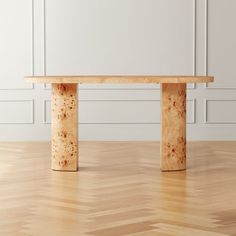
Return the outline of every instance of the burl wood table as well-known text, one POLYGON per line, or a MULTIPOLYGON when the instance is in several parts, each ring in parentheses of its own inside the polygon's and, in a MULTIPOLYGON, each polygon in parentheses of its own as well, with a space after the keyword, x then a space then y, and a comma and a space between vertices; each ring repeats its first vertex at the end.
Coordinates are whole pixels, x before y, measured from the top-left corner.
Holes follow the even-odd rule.
POLYGON ((42 77, 25 77, 25 81, 33 83, 48 83, 52 84, 52 98, 51 102, 52 124, 51 164, 53 170, 70 171, 78 171, 78 133, 77 126, 78 122, 77 111, 78 107, 77 94, 77 90, 78 84, 89 83, 108 83, 112 84, 123 83, 146 83, 161 84, 161 147, 160 151, 161 157, 161 161, 160 165, 162 171, 174 171, 186 169, 186 83, 206 83, 213 82, 214 78, 210 76, 124 76, 50 76, 42 77))

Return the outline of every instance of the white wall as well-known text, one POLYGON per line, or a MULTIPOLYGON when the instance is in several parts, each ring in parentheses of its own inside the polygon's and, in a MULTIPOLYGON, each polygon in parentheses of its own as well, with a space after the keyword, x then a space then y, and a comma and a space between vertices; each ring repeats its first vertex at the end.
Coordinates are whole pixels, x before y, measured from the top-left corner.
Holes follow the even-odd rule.
MULTIPOLYGON (((138 74, 159 75, 163 74, 200 75, 210 74, 216 76, 216 83, 207 85, 203 84, 190 84, 188 91, 187 113, 188 127, 187 136, 192 140, 209 140, 236 139, 236 14, 236 0, 75 0, 0 0, 0 112, 0 140, 50 140, 50 86, 39 84, 31 85, 23 81, 23 75, 46 75, 113 74, 134 75, 138 74)), ((80 126, 79 131, 81 140, 158 140, 160 136, 160 91, 158 85, 127 85, 81 85, 79 92, 79 114, 80 126)))

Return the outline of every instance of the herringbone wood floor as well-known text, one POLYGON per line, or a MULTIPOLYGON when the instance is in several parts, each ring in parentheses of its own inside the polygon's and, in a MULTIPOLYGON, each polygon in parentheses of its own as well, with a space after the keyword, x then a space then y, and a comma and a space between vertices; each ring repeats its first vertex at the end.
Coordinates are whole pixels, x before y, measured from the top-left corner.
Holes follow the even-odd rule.
POLYGON ((81 236, 119 236, 123 235, 140 236, 203 236, 236 235, 236 142, 196 142, 188 144, 188 170, 184 172, 170 172, 160 173, 159 168, 159 143, 155 142, 80 142, 80 172, 58 172, 50 170, 50 143, 0 143, 0 236, 7 236, 29 235, 50 236, 72 235, 81 236))

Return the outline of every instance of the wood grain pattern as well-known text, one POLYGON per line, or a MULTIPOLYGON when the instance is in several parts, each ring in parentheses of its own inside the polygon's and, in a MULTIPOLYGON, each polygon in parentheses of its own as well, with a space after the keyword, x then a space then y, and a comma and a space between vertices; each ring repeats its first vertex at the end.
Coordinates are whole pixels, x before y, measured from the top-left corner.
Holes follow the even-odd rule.
POLYGON ((161 170, 163 171, 186 170, 186 84, 162 84, 161 87, 161 149, 161 170))
POLYGON ((210 76, 36 76, 32 77, 28 76, 30 77, 25 77, 25 82, 38 83, 81 83, 79 84, 86 83, 205 83, 212 82, 214 81, 214 77, 210 76))
POLYGON ((0 236, 45 236, 50 235, 65 236, 217 236, 236 235, 236 174, 236 142, 188 142, 188 172, 159 172, 160 165, 159 142, 80 142, 80 172, 59 172, 50 170, 50 143, 23 142, 0 143, 0 184, 0 236))
POLYGON ((78 154, 77 121, 77 84, 52 84, 52 99, 51 103, 52 117, 52 156, 51 154, 52 162, 52 170, 77 171, 78 167, 78 154))

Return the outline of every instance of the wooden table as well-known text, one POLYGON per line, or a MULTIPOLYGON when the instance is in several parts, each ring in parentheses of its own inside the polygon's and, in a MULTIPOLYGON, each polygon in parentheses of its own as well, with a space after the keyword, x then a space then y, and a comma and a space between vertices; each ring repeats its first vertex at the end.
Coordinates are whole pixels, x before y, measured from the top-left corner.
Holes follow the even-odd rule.
POLYGON ((174 171, 186 169, 186 83, 206 83, 213 82, 214 78, 210 76, 43 76, 45 77, 38 76, 36 77, 25 77, 25 81, 33 83, 48 83, 52 84, 52 98, 51 103, 52 123, 51 166, 53 170, 70 171, 78 171, 78 130, 77 126, 78 122, 77 112, 78 106, 77 85, 85 83, 108 83, 112 84, 125 83, 150 83, 154 84, 161 83, 161 161, 160 165, 162 171, 174 171))

